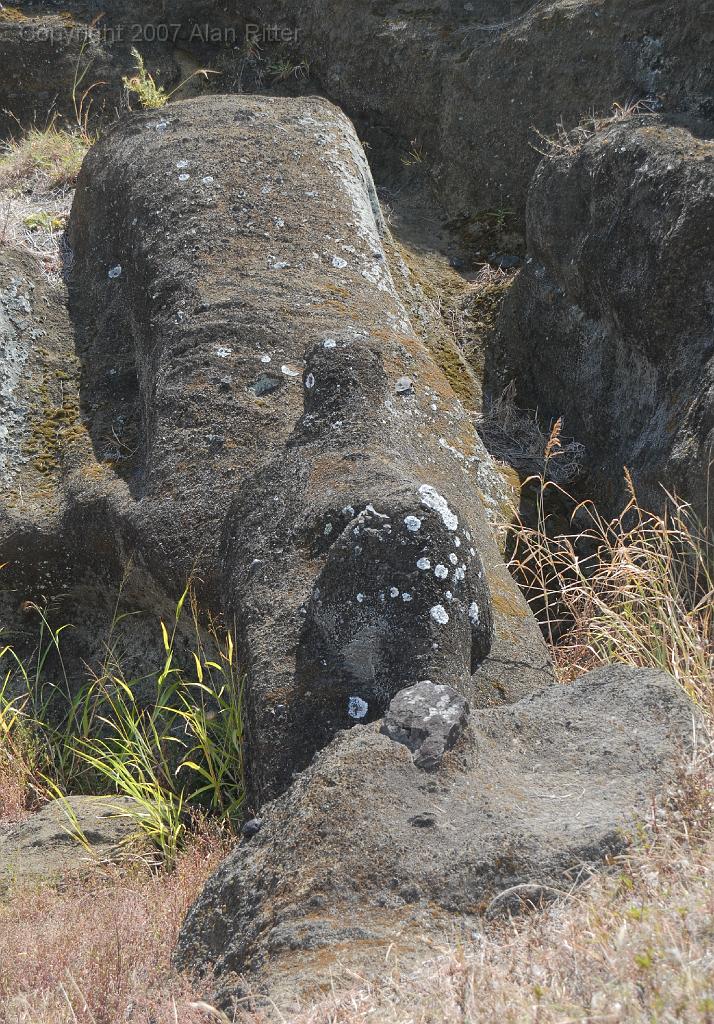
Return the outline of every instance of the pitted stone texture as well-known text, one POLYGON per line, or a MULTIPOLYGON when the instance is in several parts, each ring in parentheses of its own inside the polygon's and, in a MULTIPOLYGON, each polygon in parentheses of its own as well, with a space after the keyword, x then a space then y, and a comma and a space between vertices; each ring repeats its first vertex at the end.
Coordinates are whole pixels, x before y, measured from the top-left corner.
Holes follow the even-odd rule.
POLYGON ((433 683, 427 679, 403 690, 393 698, 380 730, 393 741, 405 744, 414 753, 414 764, 425 770, 433 770, 441 764, 444 754, 453 747, 463 733, 468 721, 469 707, 464 698, 450 687, 433 683))
POLYGON ((505 300, 497 341, 487 359, 487 388, 496 396, 505 384, 515 380, 520 404, 538 411, 546 425, 563 415, 567 432, 586 445, 588 481, 580 481, 581 492, 595 499, 600 509, 616 515, 627 500, 623 466, 630 469, 643 506, 660 508, 665 500, 664 487, 689 501, 705 524, 710 512, 710 464, 714 454, 714 295, 710 278, 714 255, 714 125, 641 115, 617 122, 571 150, 544 160, 532 181, 528 206, 528 243, 531 256, 505 300))
POLYGON ((261 0, 262 17, 296 28, 295 56, 310 62, 311 72, 330 98, 359 120, 362 134, 371 142, 373 159, 381 158, 385 135, 398 138, 403 154, 416 144, 420 148, 419 177, 433 180, 449 214, 467 228, 479 226, 479 213, 496 210, 515 211, 514 223, 520 228, 529 181, 538 162, 539 145, 533 129, 552 136, 560 123, 572 127, 590 112, 607 116, 614 102, 644 99, 667 112, 686 110, 711 119, 714 112, 714 12, 699 0, 679 0, 674 17, 671 5, 647 0, 633 4, 630 0, 554 0, 545 4, 528 0, 481 0, 469 5, 457 0, 406 3, 388 0, 373 5, 360 0, 261 0))
MULTIPOLYGON (((180 937, 178 956, 181 965, 205 972, 226 1007, 240 991, 235 975, 245 975, 246 988, 267 992, 287 1016, 297 996, 315 994, 342 965, 365 972, 382 970, 389 949, 423 957, 455 930, 479 928, 479 917, 506 889, 526 884, 530 899, 554 890, 569 891, 591 868, 625 849, 636 821, 651 813, 652 803, 691 752, 695 709, 671 677, 658 671, 614 667, 594 671, 568 686, 550 686, 512 706, 478 710, 460 743, 446 754, 438 770, 428 775, 416 766, 410 749, 380 733, 378 723, 340 733, 280 799, 262 809, 263 829, 247 844, 240 844, 214 875, 188 915, 180 937)), ((497 899, 493 908, 511 909, 508 899, 497 899)))
POLYGON ((70 290, 85 380, 83 402, 95 447, 103 446, 120 416, 124 457, 98 493, 82 479, 73 479, 74 521, 86 545, 111 542, 119 559, 138 549, 144 571, 168 593, 180 593, 192 571, 204 580, 202 598, 236 619, 247 678, 250 774, 257 799, 279 792, 341 728, 382 717, 396 691, 425 678, 438 678, 475 704, 515 699, 551 678, 548 656, 536 624, 500 557, 476 486, 485 457, 472 421, 410 321, 393 281, 383 242, 386 230, 366 159, 350 121, 326 101, 222 96, 180 103, 121 122, 91 150, 80 176, 68 233, 75 257, 70 290), (408 375, 414 393, 396 394, 396 383, 408 375))

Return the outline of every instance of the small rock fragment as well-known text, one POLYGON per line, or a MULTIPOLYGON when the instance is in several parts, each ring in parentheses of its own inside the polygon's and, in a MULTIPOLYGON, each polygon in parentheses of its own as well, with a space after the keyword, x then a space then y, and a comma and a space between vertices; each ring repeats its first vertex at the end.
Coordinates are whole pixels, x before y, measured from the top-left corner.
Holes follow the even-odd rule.
POLYGON ((416 766, 425 770, 433 770, 439 767, 445 752, 453 747, 465 729, 469 715, 469 703, 452 688, 426 680, 400 691, 392 700, 380 731, 396 742, 406 745, 413 753, 416 766))
POLYGON ((282 385, 282 379, 269 374, 260 374, 251 386, 250 390, 258 397, 273 393, 279 389, 282 385))

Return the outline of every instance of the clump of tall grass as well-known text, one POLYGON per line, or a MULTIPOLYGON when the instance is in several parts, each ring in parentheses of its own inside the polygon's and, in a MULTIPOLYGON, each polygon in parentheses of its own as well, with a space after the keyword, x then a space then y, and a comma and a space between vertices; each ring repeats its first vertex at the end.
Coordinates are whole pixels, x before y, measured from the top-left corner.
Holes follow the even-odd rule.
POLYGON ((131 796, 138 828, 151 838, 166 862, 173 862, 194 812, 213 814, 230 823, 239 816, 245 799, 243 750, 242 686, 231 632, 212 632, 212 653, 206 651, 197 607, 188 589, 178 602, 170 628, 161 623, 164 658, 157 670, 138 679, 127 678, 115 654, 110 635, 104 665, 73 693, 64 671, 61 650, 62 633, 69 626, 54 630, 40 608, 33 606, 40 619, 40 641, 31 671, 10 645, 0 651, 0 737, 5 778, 15 781, 15 804, 18 785, 24 784, 26 806, 35 806, 51 795, 86 792, 131 796), (195 628, 195 643, 190 670, 178 663, 176 651, 178 627, 187 607, 195 628), (52 672, 47 668, 52 654, 52 672))
POLYGON ((54 119, 45 129, 31 127, 20 139, 12 139, 2 145, 0 152, 0 188, 19 185, 37 191, 44 189, 52 190, 74 185, 83 161, 92 141, 82 131, 60 127, 54 119))
POLYGON ((128 94, 136 96, 141 108, 149 110, 162 109, 182 89, 194 78, 199 77, 207 80, 209 75, 219 73, 203 67, 194 71, 183 80, 172 90, 167 92, 165 88, 159 85, 146 67, 143 57, 136 48, 132 48, 131 53, 135 63, 135 73, 122 79, 123 84, 128 94))
MULTIPOLYGON (((620 513, 610 519, 602 515, 592 501, 575 502, 559 484, 542 476, 529 480, 538 489, 537 522, 530 526, 521 521, 514 526, 511 566, 539 618, 564 679, 570 679, 596 666, 616 662, 638 667, 656 667, 668 671, 709 714, 714 714, 714 549, 710 536, 686 502, 666 493, 663 512, 651 512, 640 505, 631 476, 625 471, 628 500, 620 513), (570 532, 553 532, 551 507, 560 510, 568 503, 572 509, 570 532)), ((553 430, 545 461, 558 457, 558 429, 553 430)))

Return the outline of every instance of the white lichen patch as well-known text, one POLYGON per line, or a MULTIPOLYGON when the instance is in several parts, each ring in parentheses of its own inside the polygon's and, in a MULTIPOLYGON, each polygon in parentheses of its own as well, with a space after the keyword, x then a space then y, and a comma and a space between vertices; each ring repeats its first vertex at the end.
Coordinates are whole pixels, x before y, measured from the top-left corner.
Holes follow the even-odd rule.
POLYGON ((447 567, 440 563, 435 566, 434 572, 435 576, 439 579, 447 579, 449 571, 447 567))
POLYGON ((300 372, 297 370, 285 364, 281 366, 281 372, 286 376, 291 378, 295 378, 300 376, 300 372))
POLYGON ((306 378, 305 385, 306 389, 310 390, 314 387, 316 382, 313 374, 309 373, 306 378))
POLYGON ((421 529, 422 521, 418 517, 411 515, 404 518, 404 523, 408 531, 413 532, 417 532, 421 529))
POLYGON ((343 269, 347 268, 348 264, 346 260, 341 257, 337 256, 333 256, 332 260, 332 264, 333 268, 338 269, 343 269))
POLYGON ((398 588, 396 587, 391 587, 389 592, 391 598, 395 599, 399 596, 400 592, 398 588))
POLYGON ((475 626, 479 624, 480 620, 480 610, 478 605, 475 601, 470 604, 468 612, 469 618, 471 623, 475 626))
POLYGON ((411 602, 412 600, 412 594, 407 592, 403 592, 401 596, 402 596, 402 601, 406 603, 411 602))
POLYGON ((215 354, 220 358, 225 358, 229 357, 232 353, 232 348, 224 346, 219 346, 214 350, 215 354))
POLYGON ((419 487, 419 493, 421 497, 422 504, 428 508, 436 512, 442 519, 447 529, 454 532, 458 527, 458 518, 450 509, 446 499, 437 492, 435 488, 426 484, 419 487))
POLYGON ((453 552, 449 554, 448 558, 452 565, 456 566, 458 562, 458 556, 454 553, 453 552))
POLYGON ((336 348, 337 343, 335 339, 328 338, 323 341, 323 347, 328 350, 336 348))
POLYGON ((440 625, 446 625, 449 621, 449 615, 443 605, 437 604, 430 609, 430 615, 433 621, 440 625))
POLYGON ((358 696, 351 696, 348 701, 348 705, 347 712, 350 717, 355 720, 360 720, 367 716, 369 710, 368 703, 358 696))
POLYGON ((417 562, 417 568, 423 571, 431 568, 431 564, 430 559, 425 557, 421 557, 417 562))
MULTIPOLYGON (((25 402, 21 401, 18 393, 30 352, 30 340, 23 337, 23 332, 16 328, 0 302, 0 480, 5 484, 11 484, 19 454, 19 448, 27 413, 25 402)), ((32 311, 29 299, 19 293, 20 282, 11 278, 10 295, 26 312, 32 311)))
POLYGON ((108 274, 109 279, 118 279, 122 274, 122 266, 119 264, 109 269, 108 274))

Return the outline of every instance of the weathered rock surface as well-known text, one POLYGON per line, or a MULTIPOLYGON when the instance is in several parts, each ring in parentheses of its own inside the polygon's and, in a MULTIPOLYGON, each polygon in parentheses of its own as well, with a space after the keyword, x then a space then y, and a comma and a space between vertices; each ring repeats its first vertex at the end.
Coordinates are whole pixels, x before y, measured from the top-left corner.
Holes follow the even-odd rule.
MULTIPOLYGON (((35 125, 42 129, 57 117, 59 124, 75 126, 87 116, 91 125, 115 119, 119 111, 126 108, 121 77, 134 73, 134 61, 131 55, 132 33, 128 24, 118 31, 101 18, 103 7, 94 3, 55 3, 47 2, 27 2, 20 5, 3 5, 0 9, 0 65, 4 71, 0 83, 0 137, 20 134, 22 129, 35 125)), ((179 69, 168 48, 142 38, 140 47, 159 85, 177 84, 179 69)), ((137 9, 133 23, 142 25, 145 17, 137 9)))
POLYGON ((552 2, 485 0, 469 5, 457 0, 415 0, 367 3, 362 0, 315 0, 297 5, 291 0, 261 0, 259 21, 292 25, 298 32, 293 51, 309 61, 311 73, 329 96, 354 118, 373 146, 374 158, 390 150, 395 162, 415 148, 424 156, 419 168, 434 184, 450 215, 468 219, 480 211, 510 208, 521 214, 530 177, 537 163, 532 128, 552 135, 558 122, 570 127, 590 112, 607 113, 612 104, 647 98, 658 110, 688 110, 711 118, 714 93, 714 11, 702 0, 669 3, 623 0, 556 0, 552 2))
MULTIPOLYGON (((479 213, 513 210, 520 223, 528 184, 537 162, 532 128, 551 134, 561 121, 570 127, 590 112, 608 113, 613 103, 645 99, 656 109, 713 117, 714 75, 710 54, 714 41, 714 14, 705 0, 687 0, 677 3, 582 0, 485 0, 469 6, 457 0, 364 3, 360 0, 314 0, 296 5, 292 0, 173 2, 169 8, 158 0, 110 0, 101 4, 88 0, 27 1, 18 15, 6 16, 2 54, 9 73, 0 85, 0 105, 27 120, 28 110, 39 114, 53 99, 70 114, 73 68, 83 36, 67 27, 87 27, 99 14, 98 32, 81 59, 92 58, 92 80, 110 83, 95 94, 108 108, 121 102, 119 85, 132 41, 143 52, 162 83, 177 83, 190 60, 219 67, 224 74, 216 87, 223 91, 246 88, 246 40, 257 31, 266 66, 250 84, 259 89, 270 86, 269 56, 309 69, 314 85, 355 119, 384 181, 399 177, 410 152, 418 153, 419 174, 434 187, 449 216, 467 227, 477 225, 479 213), (57 42, 18 45, 25 20, 54 26, 57 42)), ((292 77, 279 88, 297 84, 292 77)))
POLYGON ((61 290, 51 287, 31 255, 0 247, 0 563, 14 561, 16 577, 28 582, 47 582, 50 565, 67 581, 71 556, 56 542, 61 529, 61 465, 70 448, 79 451, 79 423, 78 366, 74 358, 72 329, 61 290))
POLYGON ((418 769, 408 748, 379 732, 377 724, 340 733, 282 797, 263 809, 263 828, 246 844, 239 845, 211 879, 188 916, 179 941, 178 960, 184 967, 209 973, 215 968, 220 1001, 228 1006, 244 984, 267 992, 284 1013, 298 997, 317 991, 340 964, 366 971, 381 964, 391 943, 396 956, 424 955, 427 947, 455 929, 477 927, 479 914, 518 906, 519 895, 537 903, 573 886, 591 867, 623 849, 635 817, 648 811, 652 800, 691 744, 693 707, 672 679, 662 672, 615 667, 592 672, 568 687, 551 686, 514 705, 472 712, 470 728, 433 775, 418 769))
POLYGON ((630 467, 642 501, 660 506, 664 497, 660 484, 690 500, 704 521, 711 508, 709 464, 714 456, 714 293, 710 276, 714 258, 714 125, 672 122, 655 117, 636 117, 612 124, 581 145, 543 160, 532 183, 528 207, 529 261, 507 296, 501 319, 499 345, 493 347, 487 366, 487 384, 496 395, 508 380, 515 379, 520 403, 538 410, 546 422, 564 414, 567 432, 586 444, 590 479, 582 486, 587 493, 598 495, 602 508, 618 509, 623 465, 630 467))
MULTIPOLYGON (((95 453, 80 400, 82 370, 76 352, 65 287, 55 278, 49 279, 31 253, 0 245, 0 567, 0 616, 4 639, 31 665, 43 623, 29 605, 39 605, 55 627, 73 624, 62 636, 62 661, 71 686, 86 682, 86 666, 103 664, 110 627, 119 645, 126 673, 142 678, 152 664, 158 668, 165 660, 158 619, 173 617, 176 596, 161 590, 140 569, 129 571, 130 552, 118 551, 110 520, 102 520, 102 506, 95 508, 100 525, 90 546, 75 511, 74 490, 101 496, 104 482, 114 479, 112 454, 117 455, 116 431, 121 429, 121 410, 116 421, 107 424, 102 447, 95 453), (120 583, 126 603, 121 610, 146 613, 115 621, 120 583)), ((180 627, 179 651, 193 650, 192 629, 180 627)), ((51 654, 45 667, 60 680, 64 673, 51 654)))
POLYGON ((28 818, 14 824, 0 826, 0 886, 27 879, 50 880, 66 874, 90 871, 100 863, 120 860, 129 853, 128 844, 137 833, 136 819, 130 815, 135 802, 125 797, 102 798, 87 796, 75 796, 53 801, 28 818))
POLYGON ((82 403, 97 458, 114 469, 95 480, 76 473, 69 482, 75 533, 87 550, 102 549, 107 564, 120 564, 135 550, 145 571, 165 592, 178 593, 194 568, 205 582, 204 598, 235 616, 247 672, 251 767, 257 797, 278 792, 341 727, 380 717, 397 691, 425 677, 455 687, 472 705, 516 699, 549 678, 548 658, 538 630, 496 549, 477 489, 480 467, 492 464, 460 402, 415 332, 395 287, 382 242, 385 229, 364 155, 348 120, 326 101, 221 97, 187 102, 119 124, 92 150, 82 171, 70 223, 72 309, 83 368, 82 403), (355 697, 368 706, 363 718, 351 715, 355 697), (112 435, 120 451, 112 456, 104 450, 112 435))
POLYGON ((462 735, 468 721, 469 713, 468 703, 450 687, 435 684, 427 680, 400 691, 392 700, 382 723, 381 731, 391 739, 407 746, 414 753, 414 764, 426 770, 432 770, 440 765, 445 753, 453 747, 462 735))

